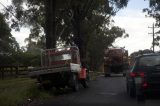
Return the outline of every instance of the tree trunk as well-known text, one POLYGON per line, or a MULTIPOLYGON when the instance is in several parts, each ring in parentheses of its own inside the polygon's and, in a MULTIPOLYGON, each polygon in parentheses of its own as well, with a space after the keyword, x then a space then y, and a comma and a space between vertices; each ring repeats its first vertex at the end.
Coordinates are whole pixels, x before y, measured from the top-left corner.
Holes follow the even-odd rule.
POLYGON ((55 29, 56 25, 55 20, 56 4, 56 0, 45 0, 45 4, 46 18, 45 32, 46 34, 46 48, 48 49, 57 47, 56 46, 56 29, 55 31, 56 27, 55 29))
POLYGON ((75 44, 78 46, 80 54, 80 58, 83 65, 86 65, 86 54, 85 47, 83 39, 83 35, 81 33, 81 24, 80 26, 81 22, 80 24, 81 21, 79 20, 75 21, 77 22, 77 27, 76 25, 77 31, 77 35, 75 44))
POLYGON ((83 36, 85 35, 82 35, 81 30, 81 23, 84 18, 83 16, 82 18, 80 11, 78 7, 72 7, 73 13, 74 11, 74 17, 73 15, 74 21, 73 25, 74 27, 74 33, 76 37, 75 36, 74 42, 78 47, 79 48, 80 56, 81 61, 84 66, 86 63, 86 54, 84 42, 83 38, 84 40, 83 36))

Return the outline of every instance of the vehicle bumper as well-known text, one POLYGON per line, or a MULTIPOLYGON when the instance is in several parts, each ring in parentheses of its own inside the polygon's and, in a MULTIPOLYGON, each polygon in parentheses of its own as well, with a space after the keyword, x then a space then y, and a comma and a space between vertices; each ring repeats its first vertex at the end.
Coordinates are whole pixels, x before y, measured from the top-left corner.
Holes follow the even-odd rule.
POLYGON ((153 94, 158 94, 156 93, 160 94, 160 84, 146 84, 148 85, 144 87, 142 84, 135 85, 136 87, 135 86, 136 90, 136 95, 147 95, 150 94, 148 95, 153 94))
POLYGON ((160 93, 160 84, 158 84, 154 85, 156 84, 151 84, 146 88, 144 88, 142 89, 144 93, 155 93, 153 92, 157 93, 160 93))

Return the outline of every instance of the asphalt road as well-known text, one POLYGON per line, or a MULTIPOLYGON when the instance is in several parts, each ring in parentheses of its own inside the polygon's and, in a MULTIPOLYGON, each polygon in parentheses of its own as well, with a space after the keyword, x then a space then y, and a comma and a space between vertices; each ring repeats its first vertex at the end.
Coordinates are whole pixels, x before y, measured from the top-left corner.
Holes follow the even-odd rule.
POLYGON ((150 97, 145 100, 146 101, 141 102, 137 102, 135 98, 131 98, 127 95, 126 91, 125 78, 119 75, 118 76, 114 76, 106 78, 103 76, 98 77, 96 80, 92 81, 90 81, 90 87, 88 88, 81 88, 78 92, 74 92, 68 91, 68 93, 64 93, 58 96, 52 100, 47 100, 43 102, 36 104, 36 106, 160 106, 160 97, 152 98, 150 97))

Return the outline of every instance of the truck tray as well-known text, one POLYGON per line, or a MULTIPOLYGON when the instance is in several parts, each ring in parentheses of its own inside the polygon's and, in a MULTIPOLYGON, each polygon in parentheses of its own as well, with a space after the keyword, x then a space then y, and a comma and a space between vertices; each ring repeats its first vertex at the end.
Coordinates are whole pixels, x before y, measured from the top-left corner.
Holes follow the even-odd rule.
POLYGON ((60 67, 50 67, 46 68, 48 67, 43 68, 45 67, 39 68, 35 68, 31 71, 29 73, 30 78, 31 77, 35 77, 41 75, 54 73, 61 72, 66 72, 64 71, 73 72, 79 72, 80 70, 80 65, 78 64, 69 63, 71 64, 66 66, 60 67))

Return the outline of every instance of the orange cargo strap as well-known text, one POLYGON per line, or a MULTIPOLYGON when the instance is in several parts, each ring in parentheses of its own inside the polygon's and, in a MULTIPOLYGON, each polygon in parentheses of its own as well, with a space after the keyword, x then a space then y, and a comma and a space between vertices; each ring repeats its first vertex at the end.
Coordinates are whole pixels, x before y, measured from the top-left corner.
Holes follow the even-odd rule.
POLYGON ((79 74, 79 78, 82 79, 86 79, 86 68, 82 68, 79 74))

